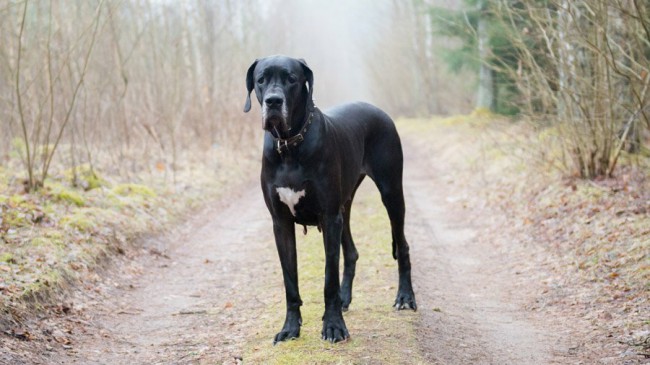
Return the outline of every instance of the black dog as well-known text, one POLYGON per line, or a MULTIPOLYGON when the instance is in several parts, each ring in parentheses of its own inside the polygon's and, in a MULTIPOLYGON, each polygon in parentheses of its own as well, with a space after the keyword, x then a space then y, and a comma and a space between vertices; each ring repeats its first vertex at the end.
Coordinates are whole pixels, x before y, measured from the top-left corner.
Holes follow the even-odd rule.
POLYGON ((398 260, 399 284, 395 305, 397 309, 416 309, 410 271, 409 247, 404 235, 404 223, 405 209, 402 185, 403 160, 401 143, 393 122, 382 110, 365 103, 356 103, 339 106, 324 113, 314 106, 312 99, 313 85, 313 73, 304 61, 283 56, 273 56, 256 60, 248 70, 246 80, 248 95, 244 109, 247 113, 251 107, 250 93, 254 90, 262 107, 263 127, 265 134, 261 178, 261 184, 265 201, 272 217, 276 244, 282 267, 286 294, 287 310, 284 326, 274 339, 274 343, 299 336, 302 321, 300 310, 302 303, 299 293, 296 249, 295 224, 317 226, 322 229, 326 256, 325 275, 325 312, 323 317, 322 338, 333 343, 350 337, 341 312, 350 306, 352 286, 358 254, 349 229, 350 210, 355 191, 367 174, 377 185, 391 222, 393 257, 398 260), (344 262, 343 280, 339 286, 339 257, 341 244, 343 246, 344 262))

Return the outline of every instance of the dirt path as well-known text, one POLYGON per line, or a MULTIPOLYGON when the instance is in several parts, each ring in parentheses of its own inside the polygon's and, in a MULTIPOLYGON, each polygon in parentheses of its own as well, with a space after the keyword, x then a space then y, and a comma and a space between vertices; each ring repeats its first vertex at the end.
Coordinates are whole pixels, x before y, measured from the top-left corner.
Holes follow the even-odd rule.
MULTIPOLYGON (((117 266, 119 274, 109 276, 99 285, 80 292, 75 300, 80 324, 72 338, 73 346, 65 352, 54 351, 49 360, 58 363, 101 364, 133 364, 238 363, 248 337, 256 333, 255 325, 273 297, 264 294, 278 289, 279 267, 271 233, 269 217, 256 184, 252 184, 243 194, 226 197, 223 206, 205 209, 198 218, 164 241, 149 241, 143 252, 117 266)), ((522 307, 527 298, 518 297, 517 286, 512 284, 513 271, 509 262, 517 257, 503 255, 503 250, 475 239, 477 232, 461 211, 448 204, 461 192, 445 181, 443 173, 430 158, 407 144, 405 150, 407 165, 405 173, 405 192, 408 210, 407 233, 412 249, 414 283, 419 306, 416 350, 431 364, 536 364, 574 362, 561 360, 565 342, 554 335, 550 324, 532 316, 522 307)))
POLYGON ((271 232, 268 228, 268 215, 255 185, 251 184, 250 188, 240 190, 254 193, 228 197, 223 206, 205 209, 195 221, 188 224, 165 241, 148 241, 144 251, 148 254, 140 255, 136 260, 119 265, 120 275, 106 280, 100 288, 84 292, 77 300, 82 303, 84 316, 88 325, 81 330, 86 333, 75 338, 73 348, 65 354, 60 354, 56 361, 60 363, 103 364, 173 364, 196 363, 197 359, 209 363, 236 362, 243 342, 260 312, 259 308, 268 305, 257 294, 265 291, 266 279, 277 263, 271 232))
POLYGON ((418 331, 421 346, 426 358, 433 363, 452 364, 548 364, 560 350, 556 349, 559 339, 549 331, 549 323, 542 323, 523 308, 527 298, 518 297, 509 260, 517 259, 511 254, 507 257, 494 246, 477 239, 478 229, 472 224, 469 212, 459 209, 455 202, 468 192, 459 191, 445 178, 443 161, 439 161, 406 144, 404 153, 409 160, 405 173, 405 193, 411 219, 409 226, 414 262, 414 280, 417 284, 420 306, 436 309, 423 312, 418 331))

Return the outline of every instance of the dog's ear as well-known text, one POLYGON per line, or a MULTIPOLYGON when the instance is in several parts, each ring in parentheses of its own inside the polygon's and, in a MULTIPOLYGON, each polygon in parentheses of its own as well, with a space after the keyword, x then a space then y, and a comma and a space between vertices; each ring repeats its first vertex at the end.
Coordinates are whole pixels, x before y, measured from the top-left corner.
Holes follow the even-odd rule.
POLYGON ((251 108, 251 102, 250 95, 252 91, 254 88, 254 71, 257 64, 259 60, 257 59, 256 59, 249 68, 247 72, 246 81, 247 92, 248 92, 243 112, 249 112, 251 108))
POLYGON ((311 69, 309 67, 304 59, 298 59, 298 60, 301 64, 308 86, 308 90, 307 105, 309 109, 313 103, 312 97, 313 95, 313 88, 314 82, 313 73, 311 69))

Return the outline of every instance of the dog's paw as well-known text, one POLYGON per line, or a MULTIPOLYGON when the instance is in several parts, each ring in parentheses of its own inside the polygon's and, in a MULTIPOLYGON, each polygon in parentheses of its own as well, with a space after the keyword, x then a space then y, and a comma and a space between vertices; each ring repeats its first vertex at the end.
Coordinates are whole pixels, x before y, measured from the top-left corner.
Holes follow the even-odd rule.
POLYGON ((281 331, 275 335, 273 343, 274 345, 280 342, 297 338, 300 336, 300 328, 302 324, 302 320, 299 313, 288 312, 285 321, 285 323, 281 331))
POLYGON ((323 319, 322 338, 324 340, 334 343, 346 340, 350 337, 347 328, 343 319, 342 314, 334 315, 328 315, 326 314, 323 319))
POLYGON ((400 289, 397 294, 396 300, 395 301, 394 306, 397 310, 410 309, 417 312, 417 307, 414 294, 412 290, 402 290, 400 289))
POLYGON ((278 333, 276 335, 273 342, 274 345, 280 342, 284 341, 298 338, 300 335, 300 328, 299 326, 296 328, 284 328, 278 333))

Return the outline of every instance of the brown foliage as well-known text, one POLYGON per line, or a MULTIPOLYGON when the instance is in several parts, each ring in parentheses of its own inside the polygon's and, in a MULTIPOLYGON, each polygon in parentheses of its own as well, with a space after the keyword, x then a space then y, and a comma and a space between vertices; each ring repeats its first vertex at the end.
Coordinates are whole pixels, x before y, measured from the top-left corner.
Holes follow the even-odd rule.
POLYGON ((529 116, 545 124, 556 122, 561 131, 567 163, 580 177, 591 178, 612 174, 625 141, 631 141, 632 149, 639 149, 639 131, 642 126, 650 127, 650 95, 648 91, 650 66, 650 10, 644 2, 633 0, 583 0, 577 1, 553 0, 541 5, 534 2, 520 2, 513 7, 510 0, 500 0, 498 10, 507 25, 519 59, 519 67, 511 72, 519 87, 529 116))

